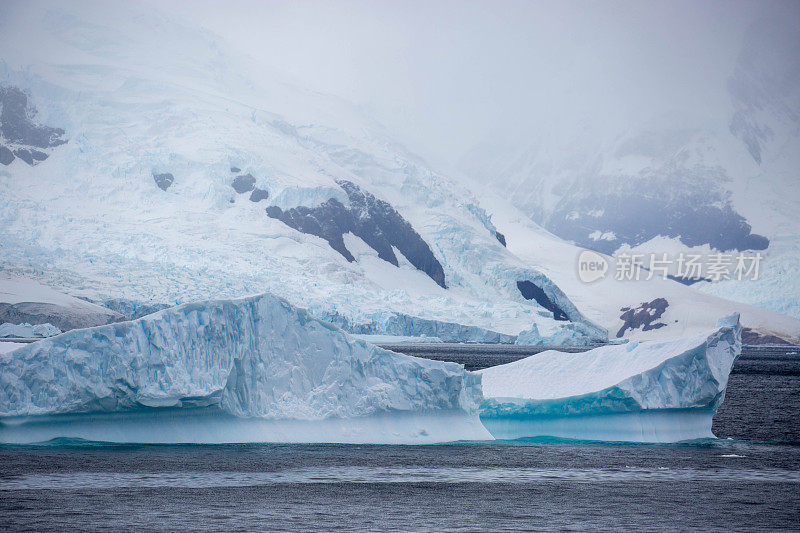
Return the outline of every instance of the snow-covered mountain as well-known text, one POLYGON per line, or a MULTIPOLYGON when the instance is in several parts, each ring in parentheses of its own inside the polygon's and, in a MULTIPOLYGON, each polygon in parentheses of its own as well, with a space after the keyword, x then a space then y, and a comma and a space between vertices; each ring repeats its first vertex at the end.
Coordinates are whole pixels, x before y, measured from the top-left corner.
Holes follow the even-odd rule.
POLYGON ((718 283, 700 282, 695 289, 800 317, 800 285, 795 274, 800 267, 800 228, 796 214, 800 209, 800 64, 800 40, 795 21, 776 12, 751 24, 733 69, 716 94, 699 97, 694 108, 669 109, 655 105, 650 114, 627 126, 586 124, 577 117, 566 117, 560 127, 534 130, 527 146, 485 144, 465 155, 461 165, 465 172, 511 197, 514 204, 549 231, 580 246, 606 253, 701 253, 759 251, 763 256, 759 280, 723 280, 718 283))
POLYGON ((800 340, 800 321, 703 294, 671 281, 616 284, 612 279, 590 285, 579 283, 575 270, 576 247, 548 233, 499 195, 470 187, 433 170, 347 102, 285 84, 246 57, 231 52, 218 36, 169 18, 144 5, 100 2, 75 8, 58 3, 14 4, 0 21, 0 157, 0 266, 5 276, 29 277, 131 316, 166 305, 202 299, 232 297, 270 291, 352 332, 366 334, 426 335, 448 340, 512 341, 517 334, 535 327, 541 337, 578 332, 586 342, 611 337, 672 337, 712 328, 717 317, 741 310, 743 326, 762 333, 800 340), (641 306, 662 298, 668 303, 656 314, 641 306))

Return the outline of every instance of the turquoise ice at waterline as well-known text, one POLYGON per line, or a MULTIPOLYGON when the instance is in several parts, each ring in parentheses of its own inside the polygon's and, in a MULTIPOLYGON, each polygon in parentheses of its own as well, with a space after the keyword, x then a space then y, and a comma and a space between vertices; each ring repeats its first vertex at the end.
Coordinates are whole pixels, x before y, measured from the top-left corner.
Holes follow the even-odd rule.
POLYGON ((727 318, 712 332, 676 341, 607 346, 579 354, 547 352, 473 374, 457 364, 417 358, 388 351, 359 340, 270 294, 231 300, 214 300, 181 305, 132 321, 71 331, 0 355, 0 443, 32 443, 64 438, 112 442, 182 443, 267 442, 396 443, 417 444, 549 436, 596 440, 670 442, 711 436, 711 416, 722 401, 730 370, 741 349, 738 315, 727 318))

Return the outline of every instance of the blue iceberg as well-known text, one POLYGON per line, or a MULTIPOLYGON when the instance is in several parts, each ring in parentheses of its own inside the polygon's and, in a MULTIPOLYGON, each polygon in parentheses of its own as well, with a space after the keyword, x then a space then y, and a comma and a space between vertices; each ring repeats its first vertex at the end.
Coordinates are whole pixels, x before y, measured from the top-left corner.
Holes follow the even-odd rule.
POLYGON ((0 443, 29 443, 61 438, 76 438, 97 441, 166 443, 181 442, 315 442, 420 443, 491 439, 477 417, 481 398, 480 377, 466 371, 458 364, 426 360, 394 353, 358 340, 271 294, 243 298, 185 304, 131 321, 67 332, 0 355, 0 443))
POLYGON ((714 331, 682 339, 605 346, 581 353, 543 352, 521 360, 480 371, 484 398, 480 417, 485 427, 498 439, 553 437, 589 440, 649 442, 673 442, 712 437, 712 417, 723 400, 732 366, 741 352, 741 329, 737 314, 720 320, 714 331))

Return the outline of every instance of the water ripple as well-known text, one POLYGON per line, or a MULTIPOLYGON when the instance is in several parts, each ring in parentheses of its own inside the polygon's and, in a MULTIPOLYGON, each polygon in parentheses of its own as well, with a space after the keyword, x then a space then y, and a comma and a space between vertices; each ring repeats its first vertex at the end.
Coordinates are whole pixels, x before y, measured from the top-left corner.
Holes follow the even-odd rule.
POLYGON ((573 483, 606 483, 668 481, 694 482, 708 481, 800 483, 800 472, 780 469, 701 469, 660 467, 653 469, 638 468, 576 469, 505 468, 501 467, 483 468, 435 468, 413 467, 381 468, 346 466, 321 469, 293 469, 270 472, 174 472, 140 473, 87 472, 31 474, 0 480, 0 491, 47 490, 102 490, 126 488, 190 488, 245 487, 290 484, 340 484, 344 483, 379 484, 422 483, 454 484, 461 483, 490 483, 519 484, 556 481, 567 481, 573 483))

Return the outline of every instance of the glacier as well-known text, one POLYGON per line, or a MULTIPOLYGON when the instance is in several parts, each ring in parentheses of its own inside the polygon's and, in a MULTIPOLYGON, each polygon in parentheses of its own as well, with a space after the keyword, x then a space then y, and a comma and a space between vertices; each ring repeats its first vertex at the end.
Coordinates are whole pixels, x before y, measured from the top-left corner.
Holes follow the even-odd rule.
POLYGON ((447 342, 513 342, 521 332, 536 327, 542 337, 552 337, 567 321, 602 331, 619 331, 621 310, 664 296, 670 304, 665 328, 625 332, 633 340, 680 337, 713 327, 713 318, 739 310, 745 327, 791 340, 800 339, 800 321, 729 302, 671 282, 616 283, 612 278, 589 285, 580 282, 574 269, 580 249, 545 231, 492 187, 479 187, 437 170, 402 145, 354 104, 285 83, 281 76, 230 49, 223 38, 182 23, 154 7, 104 1, 85 10, 45 1, 17 7, 0 20, 0 86, 23 90, 38 123, 63 130, 66 143, 50 148, 48 157, 32 167, 18 158, 0 168, 0 239, 2 272, 50 285, 84 303, 80 311, 45 305, 34 297, 6 303, 0 289, 0 322, 50 323, 65 330, 129 318, 187 302, 271 292, 354 334, 436 336, 447 342), (362 238, 348 231, 341 236, 355 261, 350 262, 321 238, 269 217, 266 210, 314 210, 333 199, 346 207, 351 200, 339 182, 346 182, 386 204, 414 229, 443 269, 446 289, 412 264, 417 254, 386 247, 383 258, 362 238), (237 194, 231 184, 238 175, 251 176, 268 196, 257 203, 237 194), (164 191, 153 177, 170 173, 172 182, 164 191), (533 300, 523 295, 519 285, 539 287, 533 300), (106 302, 117 313, 89 304, 106 302))
POLYGON ((711 431, 712 417, 723 400, 731 368, 741 352, 741 330, 738 313, 720 320, 714 331, 669 341, 655 341, 603 346, 583 353, 543 352, 521 360, 480 371, 484 401, 481 407, 481 421, 496 439, 514 439, 546 436, 587 440, 650 442, 671 442, 714 437, 711 431))
POLYGON ((0 354, 0 443, 30 443, 65 438, 120 442, 312 442, 425 443, 492 438, 479 422, 478 411, 481 400, 480 377, 453 363, 424 360, 387 351, 354 338, 274 295, 264 294, 239 299, 202 301, 166 309, 136 320, 71 331, 0 354))

